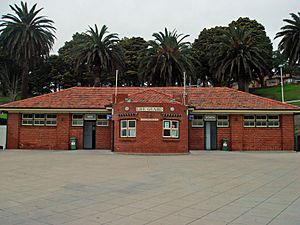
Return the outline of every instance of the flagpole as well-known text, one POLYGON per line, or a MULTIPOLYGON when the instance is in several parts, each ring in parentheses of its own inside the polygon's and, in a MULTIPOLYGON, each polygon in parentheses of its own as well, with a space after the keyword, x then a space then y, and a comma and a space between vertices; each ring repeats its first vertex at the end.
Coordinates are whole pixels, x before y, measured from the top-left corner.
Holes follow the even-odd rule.
POLYGON ((116 74, 115 87, 115 104, 117 100, 117 94, 118 80, 118 70, 116 70, 116 74))

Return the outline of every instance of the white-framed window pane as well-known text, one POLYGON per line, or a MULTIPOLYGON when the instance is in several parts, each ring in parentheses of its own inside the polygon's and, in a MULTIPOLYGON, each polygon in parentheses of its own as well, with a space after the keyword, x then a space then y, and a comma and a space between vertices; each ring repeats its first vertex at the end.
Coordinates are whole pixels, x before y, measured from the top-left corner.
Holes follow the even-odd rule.
POLYGON ((22 118, 25 119, 33 119, 33 114, 22 114, 22 118))
POLYGON ((34 120, 34 125, 39 126, 44 126, 45 124, 45 120, 34 120))
POLYGON ((227 115, 218 115, 217 118, 217 127, 229 127, 229 116, 227 115))
POLYGON ((195 115, 197 114, 193 115, 192 123, 192 127, 204 127, 204 124, 203 115, 195 115))
POLYGON ((178 137, 178 130, 174 129, 172 131, 172 137, 178 137))
POLYGON ((244 127, 255 127, 255 115, 244 115, 244 127))
POLYGON ((136 130, 134 129, 129 129, 128 132, 128 137, 136 137, 136 130))
POLYGON ((268 127, 279 127, 280 125, 279 115, 268 115, 268 127))
POLYGON ((109 124, 108 120, 97 120, 96 125, 99 126, 108 126, 109 124))
POLYGON ((131 120, 130 119, 128 127, 133 128, 135 128, 135 121, 131 120))
POLYGON ((121 123, 121 128, 127 128, 127 121, 126 120, 122 120, 121 123))
POLYGON ((172 130, 174 128, 178 128, 178 121, 172 121, 172 130))
POLYGON ((83 126, 83 120, 73 120, 72 122, 72 126, 83 126))
POLYGON ((170 137, 171 135, 171 130, 169 129, 164 129, 163 134, 164 137, 170 137))
POLYGON ((121 132, 121 137, 127 137, 127 129, 122 129, 121 132))
POLYGON ((170 121, 164 121, 164 125, 163 128, 168 129, 170 128, 170 121))
POLYGON ((267 127, 267 115, 256 115, 256 127, 267 127))
POLYGON ((23 119, 22 121, 22 125, 33 125, 33 120, 29 120, 23 119))

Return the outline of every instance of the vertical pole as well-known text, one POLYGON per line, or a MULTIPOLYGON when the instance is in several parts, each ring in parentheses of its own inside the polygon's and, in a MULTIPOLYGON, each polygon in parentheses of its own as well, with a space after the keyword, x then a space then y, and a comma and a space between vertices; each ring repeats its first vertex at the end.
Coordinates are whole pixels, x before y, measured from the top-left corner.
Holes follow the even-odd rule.
POLYGON ((183 79, 184 85, 183 100, 183 104, 186 105, 186 72, 183 72, 183 79))
POLYGON ((282 72, 283 68, 283 65, 278 66, 280 67, 280 71, 281 81, 281 98, 282 102, 286 101, 284 99, 284 90, 283 75, 283 70, 282 72))
POLYGON ((114 103, 118 102, 117 101, 117 94, 118 80, 118 70, 116 70, 116 74, 115 87, 115 102, 114 103))

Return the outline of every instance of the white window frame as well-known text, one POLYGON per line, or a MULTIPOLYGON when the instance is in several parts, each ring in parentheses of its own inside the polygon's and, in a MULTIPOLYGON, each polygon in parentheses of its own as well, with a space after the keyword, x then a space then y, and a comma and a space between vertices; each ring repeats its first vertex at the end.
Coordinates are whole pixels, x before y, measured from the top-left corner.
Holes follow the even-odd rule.
POLYGON ((197 127, 195 128, 200 127, 204 127, 204 116, 202 115, 197 114, 193 114, 194 118, 192 120, 192 127, 197 127), (202 119, 195 119, 195 117, 202 117, 202 119))
POLYGON ((84 115, 82 114, 72 114, 72 126, 79 127, 83 126, 84 120, 84 115), (81 119, 75 118, 74 120, 74 116, 79 116, 79 115, 83 117, 81 119))
POLYGON ((34 114, 30 114, 26 113, 24 114, 22 114, 22 119, 21 124, 24 126, 33 126, 34 122, 34 114), (28 118, 28 116, 26 119, 24 115, 30 115, 32 116, 28 118), (31 123, 27 123, 30 121, 31 121, 31 123))
POLYGON ((126 120, 120 120, 120 137, 125 138, 135 138, 136 136, 136 120, 133 120, 130 119, 126 120), (134 127, 129 127, 129 123, 132 122, 134 122, 134 127), (126 126, 124 127, 122 127, 122 123, 125 122, 126 122, 126 126), (126 135, 123 135, 122 132, 124 130, 126 130, 126 135), (134 135, 129 135, 132 133, 129 131, 134 131, 134 135))
POLYGON ((267 123, 268 127, 272 128, 276 128, 280 127, 280 116, 278 115, 268 115, 268 121, 267 123), (272 119, 269 117, 277 117, 278 118, 274 119, 272 118, 272 119), (272 122, 273 124, 271 125, 270 123, 272 122), (274 126, 274 123, 278 123, 276 124, 274 126))
POLYGON ((266 115, 256 115, 255 118, 255 126, 261 128, 268 127, 268 116, 266 115), (260 118, 260 117, 264 117, 265 118, 260 118), (265 123, 266 124, 261 124, 261 123, 265 123))
POLYGON ((252 128, 255 127, 255 123, 256 125, 255 120, 255 115, 244 115, 243 119, 244 127, 248 128, 252 128), (253 122, 253 125, 245 125, 245 122, 253 122), (247 119, 244 117, 249 116, 253 117, 253 119, 247 119))
POLYGON ((46 114, 46 124, 44 125, 49 126, 57 126, 57 115, 56 114, 46 114), (50 117, 50 115, 52 116, 56 116, 54 117, 56 118, 50 117))
POLYGON ((105 127, 109 126, 109 120, 107 119, 107 115, 105 114, 99 114, 97 115, 96 126, 105 127), (100 117, 101 116, 105 116, 105 119, 100 117))
POLYGON ((34 114, 34 126, 45 126, 46 124, 46 114, 40 113, 36 113, 38 114, 34 114), (38 115, 42 115, 45 117, 38 117, 38 115))
POLYGON ((229 116, 227 115, 217 115, 217 127, 222 127, 224 128, 229 127, 229 116), (226 117, 226 119, 222 118, 220 117, 226 117))
POLYGON ((179 138, 179 125, 180 125, 178 120, 163 120, 163 134, 162 134, 164 138, 179 138), (165 136, 164 133, 165 130, 170 130, 170 136, 165 136), (165 122, 169 122, 170 126, 171 127, 165 127, 165 122), (173 128, 172 125, 173 123, 177 123, 177 127, 173 128), (177 135, 173 135, 173 131, 172 133, 173 130, 177 130, 177 135))

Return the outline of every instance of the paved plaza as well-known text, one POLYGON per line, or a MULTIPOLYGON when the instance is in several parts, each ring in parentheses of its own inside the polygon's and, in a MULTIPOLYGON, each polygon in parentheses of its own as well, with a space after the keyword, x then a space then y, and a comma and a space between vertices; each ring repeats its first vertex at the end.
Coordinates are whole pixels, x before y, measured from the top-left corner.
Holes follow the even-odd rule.
POLYGON ((300 153, 290 152, 285 153, 275 152, 198 152, 187 155, 159 156, 131 155, 120 155, 102 151, 12 151, 0 151, 0 225, 51 225, 94 225, 98 224, 117 225, 140 225, 144 224, 155 225, 226 225, 300 225, 300 153))

